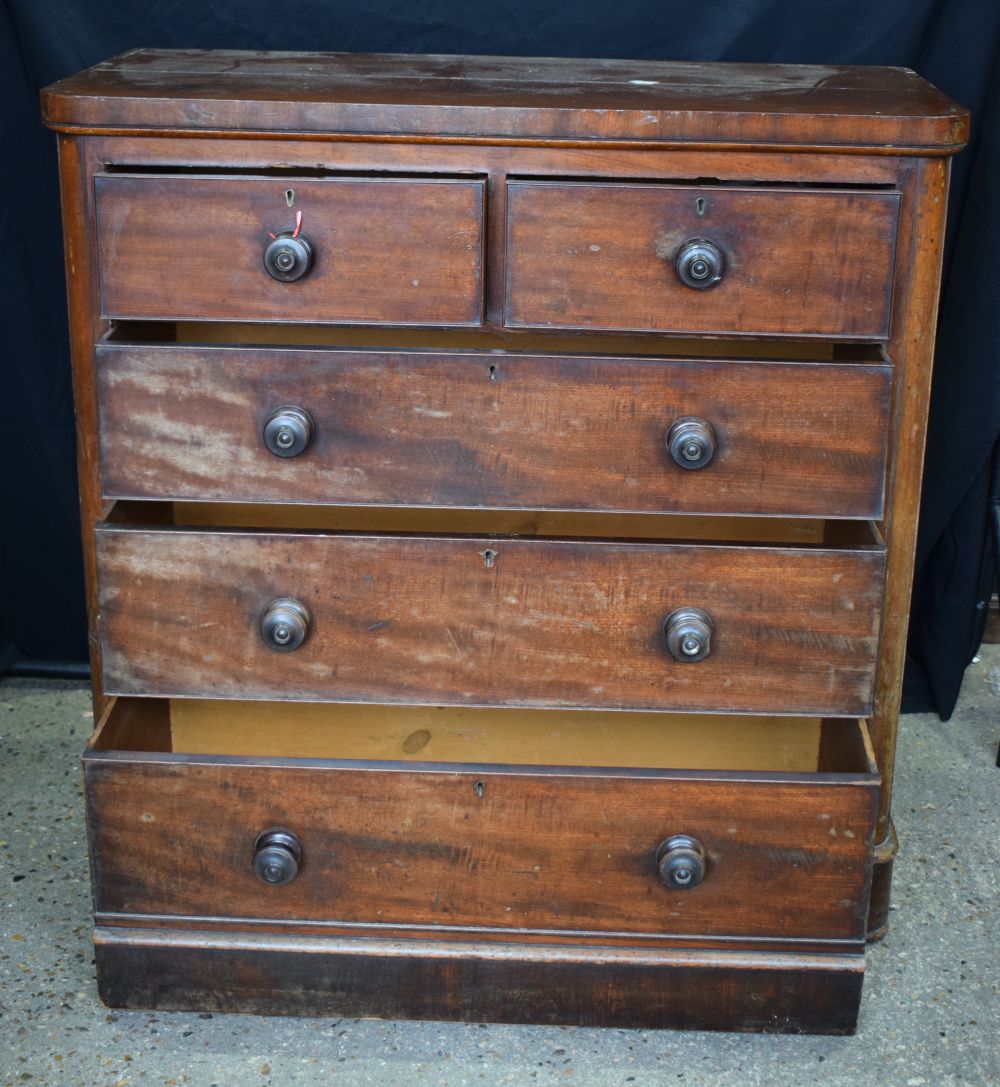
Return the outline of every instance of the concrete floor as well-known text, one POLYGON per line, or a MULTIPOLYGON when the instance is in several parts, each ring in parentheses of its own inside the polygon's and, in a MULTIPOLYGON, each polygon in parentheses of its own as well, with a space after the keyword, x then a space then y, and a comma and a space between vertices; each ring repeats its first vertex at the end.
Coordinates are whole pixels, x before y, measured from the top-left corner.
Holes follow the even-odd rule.
POLYGON ((994 765, 1000 728, 1000 647, 990 646, 969 670, 959 710, 948 724, 926 715, 903 718, 894 811, 903 850, 896 866, 892 928, 886 941, 870 950, 859 1034, 853 1039, 255 1017, 108 1011, 97 1002, 90 944, 90 904, 77 757, 92 727, 87 694, 78 685, 17 680, 0 683, 0 844, 4 893, 0 911, 0 1080, 5 1085, 69 1084, 97 1087, 321 1084, 461 1085, 478 1083, 612 1085, 796 1085, 820 1079, 825 1086, 940 1087, 1000 1084, 1000 927, 997 923, 998 860, 1000 856, 1000 771, 994 765))

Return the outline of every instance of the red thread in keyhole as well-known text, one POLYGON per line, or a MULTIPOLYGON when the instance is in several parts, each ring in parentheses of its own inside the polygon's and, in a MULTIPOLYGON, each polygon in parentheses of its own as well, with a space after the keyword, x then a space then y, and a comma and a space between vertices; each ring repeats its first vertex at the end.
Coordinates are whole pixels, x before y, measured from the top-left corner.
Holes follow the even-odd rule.
MULTIPOLYGON (((293 238, 297 238, 301 229, 302 221, 302 212, 300 209, 296 214, 296 223, 295 228, 291 236, 293 238)), ((268 232, 268 236, 275 241, 278 235, 272 232, 268 232)))

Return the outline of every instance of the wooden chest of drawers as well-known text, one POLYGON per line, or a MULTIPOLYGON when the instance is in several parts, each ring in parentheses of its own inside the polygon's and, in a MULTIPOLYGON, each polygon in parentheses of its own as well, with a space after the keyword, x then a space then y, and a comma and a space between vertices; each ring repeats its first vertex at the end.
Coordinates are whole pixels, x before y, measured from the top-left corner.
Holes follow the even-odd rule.
POLYGON ((135 51, 46 89, 42 103, 60 144, 98 728, 85 757, 101 997, 116 1006, 738 1029, 851 1031, 856 1021, 866 937, 884 927, 893 844, 889 800, 950 156, 966 139, 967 115, 908 70, 135 51))

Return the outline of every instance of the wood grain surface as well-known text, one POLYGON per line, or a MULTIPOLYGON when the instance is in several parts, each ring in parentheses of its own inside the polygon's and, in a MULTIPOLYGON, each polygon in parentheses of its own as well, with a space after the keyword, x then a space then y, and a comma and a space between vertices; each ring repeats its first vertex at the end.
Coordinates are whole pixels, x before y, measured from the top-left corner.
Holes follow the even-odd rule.
POLYGON ((108 324, 100 318, 98 300, 98 269, 93 242, 93 190, 89 180, 96 167, 90 142, 59 135, 58 146, 73 392, 73 407, 76 425, 76 474, 79 497, 84 586, 87 609, 87 639, 94 713, 99 719, 108 704, 100 684, 101 669, 95 543, 94 530, 97 523, 107 515, 113 504, 103 500, 99 456, 99 401, 96 379, 96 342, 108 331, 108 324))
MULTIPOLYGON (((883 619, 883 635, 872 724, 873 739, 885 779, 880 816, 880 833, 889 834, 893 770, 902 691, 914 572, 927 422, 931 395, 935 337, 944 247, 950 173, 949 160, 914 163, 908 171, 897 277, 895 332, 891 348, 900 361, 894 384, 891 435, 894 480, 884 528, 889 545, 883 619)), ((888 888, 881 897, 888 903, 888 888)))
POLYGON ((91 756, 85 765, 97 910, 103 914, 170 915, 569 932, 861 940, 866 929, 872 833, 877 805, 877 778, 865 774, 831 775, 667 771, 457 767, 388 763, 328 764, 177 755, 91 756), (281 887, 262 883, 250 868, 255 839, 275 825, 297 834, 304 852, 297 877, 281 887), (695 835, 707 851, 705 880, 692 890, 674 891, 661 884, 656 868, 656 847, 673 834, 695 835))
POLYGON ((576 59, 135 49, 43 90, 43 116, 49 125, 101 130, 244 133, 352 134, 399 138, 435 138, 661 142, 676 144, 708 142, 743 145, 860 146, 882 153, 900 149, 955 150, 968 138, 968 113, 913 72, 902 68, 771 65, 576 59))
POLYGON ((512 326, 884 339, 888 336, 892 273, 899 194, 887 192, 809 191, 599 183, 510 180, 507 189, 507 239, 506 324, 512 326), (677 250, 690 239, 707 239, 723 252, 726 266, 720 283, 706 290, 693 289, 681 283, 672 266, 677 250))
POLYGON ((102 313, 107 317, 345 322, 432 325, 478 325, 482 319, 484 184, 480 179, 328 178, 145 176, 110 174, 94 178, 102 313), (312 271, 293 283, 279 282, 268 275, 261 262, 270 234, 294 229, 298 212, 302 213, 301 231, 315 251, 312 271), (294 190, 294 210, 288 206, 285 193, 294 190))
POLYGON ((302 1015, 359 1016, 660 1029, 664 1028, 848 1034, 856 1028, 865 961, 860 954, 811 954, 675 951, 654 952, 600 947, 557 948, 402 940, 239 935, 101 926, 95 939, 101 999, 107 1006, 302 1015))
POLYGON ((104 345, 98 349, 103 489, 108 497, 328 504, 370 504, 748 514, 777 514, 877 518, 882 514, 891 366, 826 363, 528 356, 494 353, 340 351, 104 345), (701 416, 714 428, 718 447, 711 464, 694 472, 677 467, 664 440, 671 423, 682 416, 701 416), (316 432, 309 450, 292 460, 274 456, 262 442, 263 427, 271 410, 295 404, 311 415, 316 432))
POLYGON ((492 174, 501 179, 506 174, 534 176, 669 179, 706 177, 726 181, 893 185, 907 159, 894 154, 862 155, 849 152, 799 150, 795 155, 776 155, 767 150, 702 147, 698 149, 643 145, 613 146, 595 142, 585 147, 539 144, 527 148, 508 142, 413 141, 405 142, 345 137, 318 141, 255 137, 194 135, 165 138, 130 134, 88 137, 99 162, 130 167, 175 166, 180 163, 207 168, 239 168, 247 172, 269 167, 290 171, 319 169, 347 173, 492 174))
POLYGON ((366 536, 108 527, 98 530, 101 614, 106 687, 116 693, 243 698, 576 707, 863 715, 870 706, 884 555, 880 548, 844 549, 477 538, 366 536), (680 607, 705 607, 717 624, 711 655, 700 663, 679 663, 668 654, 662 632, 666 615, 680 607), (279 597, 297 597, 314 617, 307 642, 294 652, 278 653, 266 647, 257 630, 267 604, 279 597))

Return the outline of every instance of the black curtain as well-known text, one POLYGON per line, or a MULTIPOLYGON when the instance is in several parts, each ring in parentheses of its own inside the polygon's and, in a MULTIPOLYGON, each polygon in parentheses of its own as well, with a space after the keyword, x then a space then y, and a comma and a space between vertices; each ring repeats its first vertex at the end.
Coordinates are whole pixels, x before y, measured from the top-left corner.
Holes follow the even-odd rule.
POLYGON ((0 278, 5 323, 0 380, 0 510, 0 671, 86 658, 86 641, 74 467, 73 431, 54 137, 39 125, 38 89, 52 81, 131 47, 164 47, 512 54, 653 59, 900 65, 914 68, 974 112, 973 142, 955 162, 941 324, 924 493, 906 705, 951 713, 965 665, 977 646, 994 566, 988 519, 991 453, 1000 427, 1000 382, 994 368, 1000 351, 1000 300, 994 263, 1000 248, 1000 5, 994 0, 833 0, 817 5, 795 0, 618 0, 613 4, 591 0, 465 0, 461 3, 438 0, 286 0, 282 5, 251 0, 118 0, 0 0, 0 83, 3 191, 0 278))

